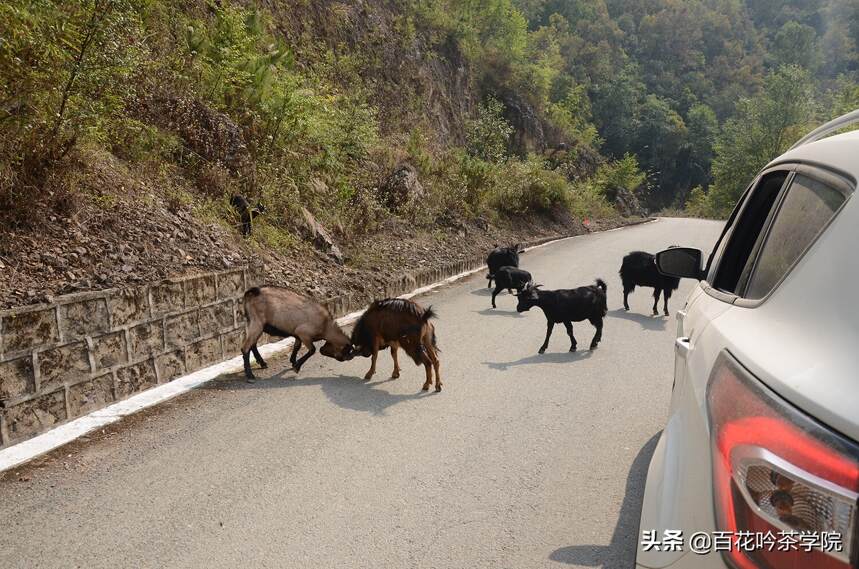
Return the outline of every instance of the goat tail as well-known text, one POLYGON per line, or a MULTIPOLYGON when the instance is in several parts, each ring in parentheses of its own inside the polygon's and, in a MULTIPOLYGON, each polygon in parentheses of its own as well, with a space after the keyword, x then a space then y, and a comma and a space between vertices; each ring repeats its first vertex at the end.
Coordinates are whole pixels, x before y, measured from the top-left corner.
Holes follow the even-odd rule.
POLYGON ((601 294, 598 294, 598 298, 599 308, 601 310, 602 316, 606 315, 608 311, 607 306, 607 285, 603 279, 597 278, 596 281, 596 285, 601 294))
POLYGON ((436 314, 431 305, 425 309, 423 315, 422 313, 421 319, 422 323, 426 323, 433 318, 437 318, 437 314, 436 314))
POLYGON ((250 316, 247 304, 249 299, 259 296, 261 293, 260 287, 253 287, 248 289, 243 296, 243 308, 246 320, 250 321, 250 316))

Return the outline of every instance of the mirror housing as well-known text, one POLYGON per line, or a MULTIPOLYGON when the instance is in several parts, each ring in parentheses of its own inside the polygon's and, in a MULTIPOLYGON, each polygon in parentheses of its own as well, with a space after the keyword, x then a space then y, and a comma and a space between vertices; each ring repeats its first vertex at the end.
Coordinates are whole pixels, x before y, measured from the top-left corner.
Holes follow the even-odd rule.
POLYGON ((701 266, 703 255, 702 251, 694 248, 678 247, 672 247, 656 254, 655 258, 655 262, 660 273, 667 276, 681 278, 693 278, 697 280, 702 280, 705 275, 701 266))

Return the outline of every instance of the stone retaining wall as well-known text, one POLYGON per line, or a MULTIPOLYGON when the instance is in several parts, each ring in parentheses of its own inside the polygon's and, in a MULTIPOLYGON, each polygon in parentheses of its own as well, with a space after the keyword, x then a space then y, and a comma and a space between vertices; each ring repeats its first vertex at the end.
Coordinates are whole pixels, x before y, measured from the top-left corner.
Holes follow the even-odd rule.
MULTIPOLYGON (((89 292, 56 297, 51 303, 0 312, 0 448, 20 442, 57 425, 193 371, 238 355, 244 335, 245 319, 241 299, 245 289, 262 284, 264 276, 260 268, 239 269, 168 280, 135 288, 89 292)), ((483 255, 440 267, 418 270, 393 280, 375 295, 352 293, 322 301, 336 318, 363 308, 374 298, 394 297, 485 264, 483 255)), ((545 238, 527 244, 532 246, 555 238, 545 238)))
POLYGON ((238 354, 243 337, 245 320, 241 300, 244 289, 262 283, 262 273, 257 269, 246 268, 165 281, 140 287, 74 294, 54 298, 51 303, 0 312, 0 447, 19 442, 57 425, 159 384, 238 354))

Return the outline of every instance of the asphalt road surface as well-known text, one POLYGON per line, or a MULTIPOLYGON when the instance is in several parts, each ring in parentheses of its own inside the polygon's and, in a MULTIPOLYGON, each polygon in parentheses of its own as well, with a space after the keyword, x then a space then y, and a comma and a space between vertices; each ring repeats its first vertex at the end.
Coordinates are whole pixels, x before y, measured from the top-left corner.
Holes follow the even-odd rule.
POLYGON ((315 355, 296 378, 281 355, 252 386, 233 374, 41 459, 0 479, 0 567, 103 567, 442 568, 631 567, 634 557, 641 497, 648 463, 666 415, 672 381, 675 311, 681 308, 693 283, 682 282, 671 303, 672 317, 650 317, 651 289, 639 289, 631 297, 631 312, 623 312, 618 270, 622 256, 632 249, 655 251, 675 243, 711 249, 722 225, 700 220, 665 219, 636 227, 579 237, 525 253, 521 264, 549 289, 591 284, 596 276, 608 281, 609 310, 600 348, 587 351, 594 330, 588 322, 573 326, 581 350, 571 354, 563 326, 558 326, 545 355, 536 354, 545 334, 545 320, 539 309, 520 315, 515 312, 515 298, 502 294, 494 311, 482 273, 417 299, 436 308, 444 392, 421 393, 424 371, 408 362, 399 380, 388 380, 392 367, 388 352, 380 354, 377 376, 370 382, 360 380, 370 364, 366 358, 343 363, 315 355))

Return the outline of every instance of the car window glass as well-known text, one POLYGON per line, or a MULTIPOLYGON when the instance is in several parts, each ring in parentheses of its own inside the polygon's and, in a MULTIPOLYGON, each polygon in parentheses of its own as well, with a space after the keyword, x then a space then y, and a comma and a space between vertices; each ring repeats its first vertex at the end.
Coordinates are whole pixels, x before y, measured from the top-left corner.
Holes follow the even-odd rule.
POLYGON ((762 231, 768 220, 782 188, 790 172, 789 170, 778 170, 764 175, 749 195, 742 209, 721 255, 713 284, 716 289, 727 293, 736 294, 740 283, 740 278, 762 231))
POLYGON ((740 199, 733 209, 723 228, 721 233, 707 260, 704 273, 708 275, 716 260, 720 259, 730 234, 747 196, 753 187, 749 186, 743 193, 740 199))
POLYGON ((751 299, 760 299, 767 295, 782 278, 827 224, 846 198, 842 193, 818 181, 802 175, 796 175, 792 181, 782 204, 777 213, 755 264, 755 268, 744 296, 751 299))

